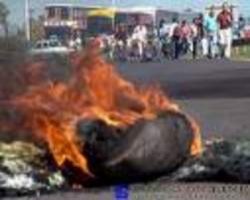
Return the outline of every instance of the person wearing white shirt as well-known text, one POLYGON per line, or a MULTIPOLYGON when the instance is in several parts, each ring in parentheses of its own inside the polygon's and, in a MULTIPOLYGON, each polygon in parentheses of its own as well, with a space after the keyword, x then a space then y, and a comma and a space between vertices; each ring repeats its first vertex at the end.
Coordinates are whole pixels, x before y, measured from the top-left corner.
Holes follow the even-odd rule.
POLYGON ((133 34, 133 39, 137 41, 138 46, 139 54, 141 61, 143 58, 144 52, 144 48, 147 42, 147 38, 148 32, 146 26, 142 24, 138 24, 135 28, 133 34))
POLYGON ((174 18, 172 21, 172 22, 169 28, 169 37, 173 37, 174 33, 174 31, 179 24, 178 20, 174 18))
POLYGON ((159 28, 159 32, 158 32, 160 40, 161 39, 163 39, 169 35, 170 27, 170 26, 165 23, 165 20, 161 20, 160 23, 159 28))

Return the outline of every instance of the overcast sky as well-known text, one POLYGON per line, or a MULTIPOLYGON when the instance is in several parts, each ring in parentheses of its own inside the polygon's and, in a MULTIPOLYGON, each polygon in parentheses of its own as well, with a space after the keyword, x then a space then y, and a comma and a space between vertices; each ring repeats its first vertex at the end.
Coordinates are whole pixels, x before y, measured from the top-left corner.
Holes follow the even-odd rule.
MULTIPOLYGON (((149 0, 114 0, 112 1, 116 1, 116 5, 124 7, 133 6, 155 6, 164 7, 169 9, 182 10, 187 8, 191 8, 195 10, 202 10, 205 6, 213 4, 217 4, 223 2, 222 0, 149 0)), ((34 13, 37 15, 41 14, 45 5, 49 3, 68 3, 86 5, 111 5, 112 0, 34 0, 30 0, 31 4, 31 8, 34 9, 34 13)), ((22 25, 24 21, 24 4, 25 0, 0 0, 0 2, 4 2, 8 7, 11 13, 9 19, 12 24, 22 25)), ((240 6, 240 11, 245 15, 250 16, 250 0, 229 0, 228 2, 236 4, 240 6)))

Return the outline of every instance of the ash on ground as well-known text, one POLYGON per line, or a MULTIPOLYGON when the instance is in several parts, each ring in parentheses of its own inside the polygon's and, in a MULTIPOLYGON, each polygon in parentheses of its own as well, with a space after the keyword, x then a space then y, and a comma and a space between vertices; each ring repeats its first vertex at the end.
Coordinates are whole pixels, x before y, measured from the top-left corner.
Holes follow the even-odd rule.
POLYGON ((235 141, 226 141, 222 139, 213 139, 215 140, 206 141, 204 145, 204 150, 200 157, 190 159, 180 168, 172 174, 167 179, 174 181, 179 181, 190 182, 188 181, 197 182, 214 182, 237 183, 250 183, 250 141, 245 140, 243 141, 239 140, 235 141))
MULTIPOLYGON (((48 167, 48 163, 46 159, 45 153, 46 152, 30 143, 20 142, 15 142, 13 143, 0 143, 0 196, 20 196, 29 194, 34 195, 43 192, 47 192, 61 190, 67 186, 68 188, 67 180, 61 173, 60 169, 52 170, 48 167)), ((235 141, 215 140, 205 141, 204 147, 204 151, 200 157, 190 159, 174 172, 159 179, 160 181, 191 182, 217 182, 240 183, 250 183, 250 141, 235 141)))

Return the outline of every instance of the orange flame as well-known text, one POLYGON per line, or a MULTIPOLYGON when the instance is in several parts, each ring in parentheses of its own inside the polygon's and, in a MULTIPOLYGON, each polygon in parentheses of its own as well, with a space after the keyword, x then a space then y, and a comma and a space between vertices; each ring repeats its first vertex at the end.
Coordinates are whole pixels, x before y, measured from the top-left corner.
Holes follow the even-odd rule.
MULTIPOLYGON (((34 133, 41 137, 47 142, 56 162, 60 166, 69 161, 88 175, 91 175, 86 158, 81 154, 75 132, 76 122, 80 119, 100 119, 113 126, 125 127, 136 122, 138 119, 152 119, 156 117, 157 113, 168 110, 176 112, 180 112, 179 106, 168 99, 159 88, 155 87, 147 88, 139 88, 124 79, 114 70, 113 66, 107 63, 98 55, 92 52, 90 54, 78 57, 74 61, 74 72, 71 79, 67 83, 59 82, 48 82, 41 85, 31 85, 25 93, 15 98, 14 104, 21 108, 26 117, 26 126, 30 128, 34 133)), ((201 149, 200 137, 198 126, 192 121, 196 134, 194 143, 191 148, 191 155, 199 153, 201 149)))
POLYGON ((191 124, 193 130, 194 136, 194 138, 191 145, 190 153, 192 156, 196 156, 200 154, 202 151, 202 146, 201 131, 199 126, 194 119, 193 119, 189 117, 189 120, 191 124))

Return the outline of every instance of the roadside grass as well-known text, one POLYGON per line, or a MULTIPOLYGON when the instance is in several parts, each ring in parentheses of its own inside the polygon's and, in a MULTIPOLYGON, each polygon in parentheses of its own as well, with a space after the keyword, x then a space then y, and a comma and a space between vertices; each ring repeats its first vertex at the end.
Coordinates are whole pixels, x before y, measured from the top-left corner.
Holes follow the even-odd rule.
POLYGON ((238 47, 234 47, 233 50, 233 58, 239 60, 249 60, 250 62, 250 45, 243 45, 245 46, 238 47))

